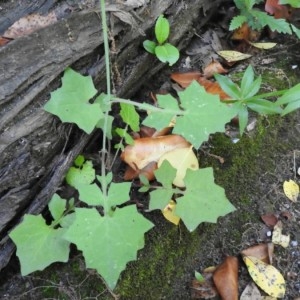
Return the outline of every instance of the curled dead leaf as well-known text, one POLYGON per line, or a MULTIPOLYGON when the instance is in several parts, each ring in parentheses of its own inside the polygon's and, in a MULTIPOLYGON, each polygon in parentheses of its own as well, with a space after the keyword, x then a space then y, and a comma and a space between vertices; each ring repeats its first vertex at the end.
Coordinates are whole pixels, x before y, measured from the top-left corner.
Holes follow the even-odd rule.
POLYGON ((141 175, 143 175, 150 181, 154 180, 155 176, 154 177, 154 172, 157 168, 157 163, 155 162, 151 162, 142 169, 141 170, 137 169, 136 170, 132 168, 128 165, 125 171, 124 176, 124 180, 129 181, 127 180, 132 180, 139 177, 141 175))
POLYGON ((178 135, 166 135, 168 136, 150 137, 142 138, 134 140, 134 144, 126 146, 124 150, 121 155, 121 159, 127 163, 131 168, 135 170, 139 169, 140 170, 146 167, 149 163, 158 161, 162 155, 172 150, 180 148, 188 148, 190 145, 182 136, 178 135))
POLYGON ((204 68, 203 75, 205 78, 209 78, 213 77, 214 74, 223 74, 228 73, 228 70, 223 68, 223 67, 219 61, 212 59, 212 61, 204 68))
POLYGON ((216 287, 222 299, 223 300, 237 300, 238 298, 238 260, 236 257, 232 256, 227 256, 223 262, 223 263, 218 266, 213 275, 213 280, 216 287))
POLYGON ((278 221, 274 228, 272 236, 272 242, 275 244, 280 245, 285 248, 286 248, 289 246, 290 238, 290 237, 291 236, 282 234, 282 226, 283 226, 281 221, 278 221))
MULTIPOLYGON (((255 257, 260 260, 268 264, 269 264, 273 255, 274 254, 269 251, 270 247, 269 245, 265 243, 261 243, 250 247, 241 251, 241 254, 244 256, 250 256, 255 257)), ((273 243, 268 243, 271 244, 273 243)))
POLYGON ((200 282, 199 280, 195 279, 192 281, 191 290, 191 298, 194 299, 210 299, 215 298, 218 294, 218 293, 212 279, 213 273, 212 271, 208 270, 209 271, 203 270, 202 275, 204 278, 204 280, 200 282))
POLYGON ((176 225, 178 225, 180 221, 180 217, 177 216, 175 211, 176 209, 176 205, 175 201, 171 200, 170 201, 166 207, 162 211, 165 218, 172 223, 176 225))
POLYGON ((200 72, 196 71, 192 72, 180 73, 172 73, 171 75, 171 79, 178 83, 181 87, 185 88, 189 86, 193 80, 197 80, 196 81, 202 76, 203 76, 200 72))
POLYGON ((278 218, 273 214, 264 214, 266 215, 262 215, 261 218, 263 221, 268 227, 273 228, 276 224, 278 222, 278 218))

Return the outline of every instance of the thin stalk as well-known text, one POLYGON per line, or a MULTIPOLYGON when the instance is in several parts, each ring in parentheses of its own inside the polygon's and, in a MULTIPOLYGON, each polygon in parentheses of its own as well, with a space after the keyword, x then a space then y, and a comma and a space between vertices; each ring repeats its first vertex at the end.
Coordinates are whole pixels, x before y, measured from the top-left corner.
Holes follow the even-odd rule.
POLYGON ((167 113, 172 112, 176 115, 184 115, 185 113, 185 111, 177 110, 172 110, 165 108, 164 109, 162 108, 156 107, 152 105, 145 103, 140 103, 126 99, 115 97, 112 98, 112 103, 123 103, 132 105, 140 109, 153 111, 154 112, 160 112, 164 113, 169 112, 167 113))
MULTIPOLYGON (((108 31, 106 16, 105 0, 100 0, 100 5, 102 25, 103 38, 104 42, 105 59, 106 77, 107 88, 106 92, 110 103, 111 103, 111 88, 110 61, 109 56, 108 31)), ((109 212, 110 208, 108 203, 107 192, 106 171, 105 167, 106 155, 106 136, 108 121, 108 114, 109 110, 104 114, 103 135, 102 144, 101 167, 101 182, 102 192, 105 200, 104 203, 104 210, 106 214, 109 212)))

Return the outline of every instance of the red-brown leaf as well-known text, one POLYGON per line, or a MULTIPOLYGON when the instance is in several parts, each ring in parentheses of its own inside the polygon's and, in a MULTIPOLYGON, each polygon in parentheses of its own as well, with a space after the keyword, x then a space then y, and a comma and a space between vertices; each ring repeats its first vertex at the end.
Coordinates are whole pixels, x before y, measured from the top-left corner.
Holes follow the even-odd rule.
POLYGON ((220 86, 217 82, 213 82, 203 77, 201 77, 197 80, 200 85, 201 85, 205 88, 206 92, 213 94, 219 95, 221 100, 231 99, 230 98, 223 90, 222 90, 220 86))
POLYGON ((219 265, 213 275, 213 280, 216 287, 222 299, 223 300, 238 300, 238 260, 236 257, 232 256, 227 256, 223 262, 223 263, 219 265))
POLYGON ((155 162, 151 162, 141 170, 137 169, 138 170, 135 170, 128 165, 125 171, 124 176, 124 180, 131 180, 135 179, 139 177, 139 175, 143 175, 150 181, 154 180, 155 177, 154 172, 157 168, 157 163, 155 162))
POLYGON ((185 88, 189 86, 193 80, 197 80, 196 81, 203 75, 200 72, 196 71, 192 72, 180 73, 175 73, 171 74, 171 79, 178 83, 181 87, 185 88))
POLYGON ((288 8, 287 6, 279 4, 279 1, 277 0, 267 0, 265 4, 265 11, 271 14, 272 16, 273 14, 275 18, 282 18, 288 20, 289 20, 291 16, 291 12, 288 8))
POLYGON ((261 218, 265 224, 271 228, 273 228, 276 224, 278 222, 278 218, 273 214, 264 214, 266 215, 262 215, 261 218))
POLYGON ((240 252, 244 256, 251 256, 255 257, 260 260, 268 264, 272 261, 273 252, 272 251, 273 244, 272 243, 266 244, 268 243, 262 243, 250 247, 240 252))
POLYGON ((228 70, 223 68, 223 67, 219 61, 213 60, 204 68, 203 74, 205 78, 209 78, 213 77, 214 74, 223 74, 228 73, 228 70))

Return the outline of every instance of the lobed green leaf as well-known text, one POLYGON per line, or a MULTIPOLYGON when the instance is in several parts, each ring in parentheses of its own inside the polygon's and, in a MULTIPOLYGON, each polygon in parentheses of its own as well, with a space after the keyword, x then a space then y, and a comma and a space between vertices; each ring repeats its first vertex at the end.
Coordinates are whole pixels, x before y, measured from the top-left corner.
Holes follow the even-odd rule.
POLYGON ((89 101, 97 92, 94 86, 91 76, 83 76, 67 67, 62 78, 62 87, 51 93, 51 99, 45 104, 44 109, 48 112, 58 116, 62 122, 68 122, 77 124, 77 126, 89 134, 93 131, 100 119, 104 116, 99 104, 95 103, 91 104, 89 101))
POLYGON ((67 241, 76 244, 77 248, 83 252, 87 268, 96 269, 99 274, 104 278, 110 289, 114 289, 116 285, 121 272, 125 269, 127 262, 137 259, 137 251, 144 246, 144 234, 153 227, 153 224, 138 213, 135 206, 131 205, 120 209, 116 209, 112 216, 101 216, 96 209, 79 208, 75 209, 76 219, 67 231, 64 236, 67 241))
POLYGON ((241 15, 237 16, 233 17, 233 18, 230 23, 229 30, 232 31, 242 26, 247 20, 247 19, 244 15, 241 15))
POLYGON ((200 169, 195 171, 188 169, 184 180, 186 185, 186 189, 183 196, 177 198, 176 214, 180 217, 188 229, 190 231, 194 231, 201 222, 209 222, 216 223, 219 216, 223 216, 235 210, 235 208, 226 197, 224 189, 214 183, 213 168, 206 168, 204 169, 200 169))
POLYGON ((23 276, 27 275, 38 270, 42 270, 54 262, 67 262, 69 257, 69 242, 63 239, 63 236, 66 230, 65 228, 54 229, 47 225, 45 221, 41 215, 34 216, 32 215, 25 215, 23 222, 14 229, 9 235, 17 247, 17 255, 19 258, 21 266, 21 272, 23 276))

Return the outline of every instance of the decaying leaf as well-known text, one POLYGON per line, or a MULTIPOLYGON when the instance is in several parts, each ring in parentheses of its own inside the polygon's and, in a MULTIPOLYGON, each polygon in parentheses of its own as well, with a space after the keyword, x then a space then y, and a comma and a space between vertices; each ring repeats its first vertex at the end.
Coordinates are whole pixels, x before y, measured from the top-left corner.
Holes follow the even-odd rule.
POLYGON ((3 35, 3 37, 13 39, 15 39, 22 36, 27 35, 37 30, 38 29, 48 26, 56 22, 57 20, 56 16, 54 11, 45 16, 37 14, 32 14, 22 18, 17 21, 11 26, 7 29, 3 35))
POLYGON ((176 208, 176 204, 175 201, 171 200, 168 205, 164 208, 162 212, 163 212, 164 217, 169 221, 176 225, 178 225, 180 221, 180 217, 178 217, 175 213, 176 208))
POLYGON ((217 288, 218 292, 223 300, 237 300, 238 298, 238 261, 237 257, 231 256, 227 256, 223 262, 223 263, 218 266, 213 275, 213 279, 214 283, 217 288))
POLYGON ((154 180, 155 176, 154 177, 154 172, 157 168, 157 162, 150 162, 150 163, 140 170, 138 169, 134 169, 132 168, 128 165, 125 171, 124 176, 124 180, 128 181, 139 177, 141 175, 143 175, 150 181, 154 180))
POLYGON ((231 39, 235 40, 246 41, 248 42, 249 41, 253 42, 258 40, 260 36, 261 35, 259 31, 253 30, 252 27, 251 29, 247 23, 242 23, 244 24, 240 27, 234 30, 233 35, 232 33, 231 39))
POLYGON ((269 295, 276 298, 283 298, 285 294, 285 280, 281 274, 276 268, 271 265, 265 263, 255 257, 251 256, 243 256, 243 259, 248 269, 249 274, 257 285, 264 291, 269 295))
POLYGON ((264 214, 266 215, 262 215, 261 218, 263 221, 268 227, 273 228, 276 224, 278 222, 278 218, 273 214, 264 214))
POLYGON ((11 41, 12 40, 4 37, 2 37, 0 35, 0 46, 3 46, 11 41))
POLYGON ((212 60, 206 67, 205 67, 203 71, 203 75, 205 78, 209 78, 213 77, 214 74, 221 74, 228 73, 228 70, 223 68, 223 67, 220 62, 213 59, 212 60))
POLYGON ((131 168, 135 170, 139 169, 140 170, 147 166, 149 163, 158 161, 162 155, 172 150, 180 148, 186 148, 190 147, 190 143, 187 142, 182 136, 178 135, 169 135, 165 136, 161 136, 153 138, 151 137, 136 139, 133 145, 127 145, 121 155, 121 159, 127 163, 131 168))
POLYGON ((294 181, 292 180, 288 180, 290 181, 285 181, 283 184, 283 189, 285 194, 291 201, 296 202, 299 194, 299 188, 298 184, 294 181))
POLYGON ((253 43, 255 42, 250 42, 248 43, 255 47, 259 49, 263 49, 265 50, 274 48, 277 44, 278 43, 266 42, 261 42, 253 43))
POLYGON ((253 55, 243 53, 236 51, 228 50, 224 50, 222 51, 218 51, 217 53, 228 62, 234 62, 244 60, 251 57, 253 55))
POLYGON ((254 283, 255 282, 250 282, 246 287, 242 293, 240 299, 241 300, 261 300, 262 297, 258 288, 254 283))
POLYGON ((223 91, 218 83, 219 82, 213 82, 204 77, 201 73, 197 72, 191 72, 187 73, 175 73, 171 74, 171 79, 178 83, 181 87, 185 88, 189 86, 192 82, 194 80, 196 81, 205 88, 206 92, 213 94, 219 95, 220 99, 223 100, 230 99, 230 97, 223 91))
POLYGON ((158 166, 159 168, 162 164, 164 160, 166 160, 177 170, 176 175, 174 179, 173 184, 179 187, 185 187, 184 179, 186 172, 187 168, 188 169, 196 170, 199 169, 199 165, 198 160, 191 147, 188 148, 185 148, 175 149, 166 153, 161 156, 158 162, 158 166))
POLYGON ((204 280, 200 281, 196 279, 195 278, 192 282, 191 289, 191 298, 194 299, 214 299, 218 294, 218 293, 212 279, 214 269, 216 268, 214 266, 213 269, 208 268, 204 270, 203 269, 202 275, 204 278, 204 280))
POLYGON ((171 79, 178 83, 181 87, 185 88, 189 86, 193 80, 198 81, 198 79, 202 76, 203 76, 200 72, 196 71, 192 72, 178 73, 172 73, 171 75, 171 79))
POLYGON ((269 248, 271 247, 268 245, 272 243, 267 244, 265 243, 260 243, 262 244, 255 245, 241 251, 241 254, 244 256, 251 256, 256 258, 268 264, 270 264, 271 258, 273 254, 272 252, 271 254, 269 248))
POLYGON ((272 241, 273 243, 281 246, 285 248, 287 248, 289 244, 290 240, 290 236, 288 235, 283 235, 282 232, 282 222, 280 221, 278 221, 274 228, 272 236, 272 241))
POLYGON ((271 15, 275 15, 273 16, 278 19, 280 18, 288 20, 290 17, 291 13, 288 8, 287 6, 279 4, 278 0, 267 0, 265 4, 265 11, 271 14, 271 15))

